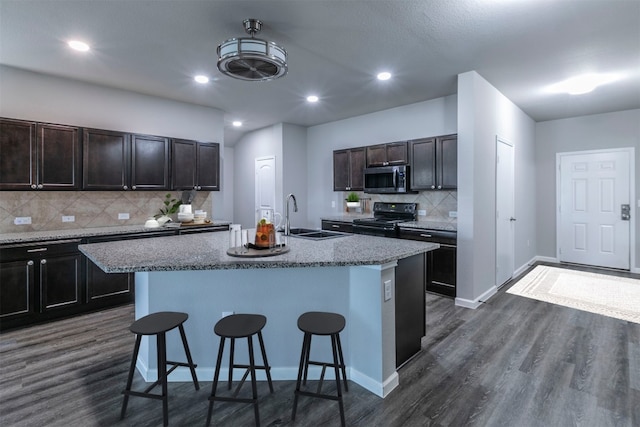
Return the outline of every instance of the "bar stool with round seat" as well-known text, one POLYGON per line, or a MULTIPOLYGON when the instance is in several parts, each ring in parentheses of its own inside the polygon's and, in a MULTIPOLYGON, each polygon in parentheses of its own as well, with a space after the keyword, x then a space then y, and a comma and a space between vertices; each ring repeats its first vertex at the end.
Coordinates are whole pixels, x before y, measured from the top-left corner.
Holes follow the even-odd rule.
POLYGON ((185 334, 183 324, 188 318, 187 313, 175 312, 156 312, 140 318, 131 324, 130 331, 137 335, 125 390, 123 391, 124 397, 121 413, 121 420, 125 415, 129 396, 135 396, 163 400, 163 425, 168 426, 168 403, 167 380, 168 375, 179 366, 189 367, 194 385, 196 390, 200 390, 195 370, 196 366, 192 360, 185 334), (157 360, 158 380, 141 392, 131 390, 132 382, 141 341, 143 335, 155 335, 157 339, 157 360), (178 327, 188 363, 167 361, 166 356, 166 333, 176 328, 178 327), (150 393, 152 389, 160 384, 162 389, 161 394, 150 393), (168 371, 167 365, 172 366, 168 371))
POLYGON ((263 339, 261 332, 266 323, 266 317, 258 314, 234 314, 225 317, 218 321, 214 327, 214 333, 220 337, 220 342, 211 394, 209 398, 209 407, 206 426, 210 426, 214 402, 219 401, 247 403, 253 403, 256 426, 260 426, 256 378, 256 369, 265 370, 270 392, 274 392, 263 339), (231 341, 228 380, 228 390, 232 389, 233 368, 242 368, 246 370, 240 382, 231 397, 216 395, 225 341, 228 337, 231 341), (234 363, 235 339, 247 337, 249 361, 248 365, 234 363), (252 398, 239 398, 237 396, 249 373, 251 375, 252 393, 252 398), (258 336, 262 357, 263 365, 259 366, 255 364, 253 342, 253 335, 258 336))
POLYGON ((345 319, 341 314, 324 312, 308 312, 301 315, 298 319, 298 327, 304 334, 303 343, 297 380, 292 415, 292 420, 295 420, 298 398, 301 395, 338 401, 342 427, 345 426, 345 420, 342 393, 342 384, 346 392, 348 389, 345 366, 339 334, 345 327, 345 319), (314 361, 310 360, 311 341, 312 335, 331 336, 333 363, 314 361), (319 383, 316 392, 301 390, 301 384, 306 385, 309 365, 318 365, 322 367, 319 383), (325 373, 327 367, 334 367, 337 395, 322 394, 322 386, 325 373), (341 384, 340 371, 343 375, 341 384))

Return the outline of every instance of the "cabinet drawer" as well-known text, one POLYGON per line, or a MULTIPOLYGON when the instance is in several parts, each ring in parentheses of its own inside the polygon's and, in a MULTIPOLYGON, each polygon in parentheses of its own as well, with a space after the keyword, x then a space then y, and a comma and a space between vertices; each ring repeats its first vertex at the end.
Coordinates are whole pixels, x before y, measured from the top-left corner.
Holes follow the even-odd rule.
POLYGON ((353 232, 353 227, 352 223, 348 222, 322 220, 322 230, 335 231, 351 233, 353 232))

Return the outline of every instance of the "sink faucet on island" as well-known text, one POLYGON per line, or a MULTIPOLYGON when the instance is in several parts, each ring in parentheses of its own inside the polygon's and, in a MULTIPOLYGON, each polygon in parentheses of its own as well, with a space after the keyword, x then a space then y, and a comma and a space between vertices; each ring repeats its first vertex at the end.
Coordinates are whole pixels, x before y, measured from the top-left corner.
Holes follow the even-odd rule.
POLYGON ((295 197, 292 193, 287 196, 286 203, 285 219, 284 230, 284 234, 289 237, 291 229, 290 226, 289 207, 289 203, 291 199, 293 200, 294 208, 294 212, 298 212, 297 202, 295 197))

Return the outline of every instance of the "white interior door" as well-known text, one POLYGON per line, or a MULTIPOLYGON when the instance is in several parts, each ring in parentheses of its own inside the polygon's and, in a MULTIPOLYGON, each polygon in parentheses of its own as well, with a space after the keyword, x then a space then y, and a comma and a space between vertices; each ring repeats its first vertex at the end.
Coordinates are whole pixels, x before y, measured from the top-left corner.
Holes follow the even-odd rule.
POLYGON ((271 221, 275 219, 270 217, 275 210, 275 204, 276 200, 275 193, 276 191, 275 156, 269 156, 255 159, 255 207, 256 211, 255 224, 260 218, 265 218, 271 221))
POLYGON ((559 154, 559 182, 558 258, 562 262, 566 262, 623 269, 630 269, 630 221, 622 219, 622 205, 630 204, 630 157, 627 151, 618 150, 578 153, 559 154))
POLYGON ((512 277, 514 270, 514 239, 515 217, 514 184, 514 147, 509 143, 498 138, 497 140, 496 163, 496 286, 498 287, 504 284, 512 277))

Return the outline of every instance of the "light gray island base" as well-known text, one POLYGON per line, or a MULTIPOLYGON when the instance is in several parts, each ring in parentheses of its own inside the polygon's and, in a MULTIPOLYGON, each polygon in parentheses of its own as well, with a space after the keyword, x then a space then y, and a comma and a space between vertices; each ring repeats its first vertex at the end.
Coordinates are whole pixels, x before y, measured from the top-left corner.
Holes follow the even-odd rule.
MULTIPOLYGON (((297 316, 307 311, 328 311, 340 313, 346 318, 346 327, 341 336, 348 378, 381 397, 385 396, 398 385, 395 348, 395 287, 395 270, 398 260, 436 249, 438 244, 358 235, 318 241, 289 238, 289 253, 273 257, 250 259, 227 256, 228 233, 212 233, 81 245, 79 249, 106 272, 136 272, 135 303, 136 318, 158 311, 179 311, 188 313, 189 318, 184 325, 199 379, 212 382, 219 339, 213 332, 213 326, 224 313, 258 313, 266 316, 268 320, 263 332, 273 380, 292 380, 296 378, 303 336, 297 327, 297 316)), ((157 376, 155 341, 144 338, 136 366, 146 381, 154 381, 157 376)), ((181 360, 184 356, 178 335, 167 334, 168 360, 181 360)), ((312 358, 318 360, 331 360, 330 342, 319 339, 313 341, 312 358)), ((179 368, 169 378, 173 381, 190 381, 189 370, 179 368)), ((246 356, 246 340, 237 340, 236 359, 241 362, 246 356)), ((309 370, 309 378, 319 378, 320 370, 309 370)), ((220 374, 225 377, 226 361, 220 374)))

